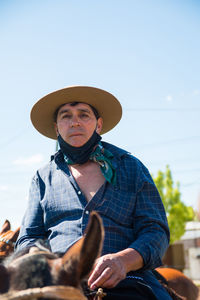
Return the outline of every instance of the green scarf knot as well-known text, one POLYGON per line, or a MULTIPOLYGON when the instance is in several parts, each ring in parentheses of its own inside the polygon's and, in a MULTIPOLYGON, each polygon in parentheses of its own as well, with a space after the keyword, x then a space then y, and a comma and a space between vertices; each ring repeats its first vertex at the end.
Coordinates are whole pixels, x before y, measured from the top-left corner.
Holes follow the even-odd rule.
MULTIPOLYGON (((110 151, 106 149, 102 146, 101 142, 99 142, 89 157, 89 160, 93 161, 99 164, 100 166, 101 171, 106 180, 110 183, 114 185, 116 185, 116 170, 113 164, 112 160, 114 156, 113 155, 110 151)), ((64 153, 64 159, 67 164, 70 165, 74 164, 74 162, 72 162, 64 153)))
POLYGON ((114 166, 113 165, 112 160, 114 156, 113 155, 110 151, 104 148, 103 147, 101 143, 102 142, 99 142, 95 149, 91 154, 89 158, 91 160, 99 164, 100 166, 101 171, 106 180, 110 183, 114 185, 116 184, 116 171, 114 166))

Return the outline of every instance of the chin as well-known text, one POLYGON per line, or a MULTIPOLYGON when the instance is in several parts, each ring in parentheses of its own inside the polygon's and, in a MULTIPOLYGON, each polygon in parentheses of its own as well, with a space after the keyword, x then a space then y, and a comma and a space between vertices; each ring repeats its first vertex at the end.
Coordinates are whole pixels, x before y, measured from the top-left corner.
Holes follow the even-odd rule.
POLYGON ((78 147, 84 146, 83 145, 85 144, 71 144, 71 146, 79 148, 78 147))
POLYGON ((71 146, 76 147, 80 147, 84 145, 87 141, 88 140, 84 138, 80 138, 80 136, 78 137, 74 137, 70 139, 69 140, 68 142, 71 146))
POLYGON ((81 147, 82 146, 87 142, 83 141, 85 142, 70 142, 69 144, 74 147, 81 147))

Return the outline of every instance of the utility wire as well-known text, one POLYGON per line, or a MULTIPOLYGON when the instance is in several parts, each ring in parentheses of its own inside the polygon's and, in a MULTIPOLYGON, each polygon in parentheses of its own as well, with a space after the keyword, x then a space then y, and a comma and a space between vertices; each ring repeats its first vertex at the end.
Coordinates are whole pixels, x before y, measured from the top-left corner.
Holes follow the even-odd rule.
POLYGON ((200 111, 200 108, 125 108, 122 110, 127 111, 148 111, 165 112, 172 112, 172 111, 176 112, 180 111, 181 112, 195 112, 200 111))
POLYGON ((145 144, 138 145, 134 145, 134 148, 143 147, 141 148, 146 147, 152 147, 160 145, 173 144, 173 143, 182 142, 190 140, 199 139, 200 142, 200 136, 190 136, 192 137, 179 138, 166 141, 162 141, 153 143, 145 144))
POLYGON ((189 183, 181 184, 181 188, 182 187, 184 188, 189 187, 193 185, 199 185, 200 187, 200 179, 196 180, 198 181, 194 181, 189 183))
POLYGON ((174 170, 173 173, 187 173, 196 172, 200 172, 200 168, 196 168, 198 169, 191 169, 177 170, 178 171, 174 170))
POLYGON ((0 143, 0 147, 1 149, 6 147, 10 144, 14 142, 15 140, 19 138, 23 135, 25 134, 25 133, 28 129, 29 128, 25 128, 23 129, 15 135, 7 140, 6 142, 0 143))

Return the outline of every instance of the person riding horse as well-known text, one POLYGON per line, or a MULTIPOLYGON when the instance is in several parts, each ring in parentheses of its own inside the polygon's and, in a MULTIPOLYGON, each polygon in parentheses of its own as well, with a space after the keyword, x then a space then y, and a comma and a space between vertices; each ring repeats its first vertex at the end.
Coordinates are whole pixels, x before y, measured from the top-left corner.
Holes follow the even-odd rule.
MULTIPOLYGON (((49 138, 57 140, 60 148, 51 158, 50 162, 44 167, 38 170, 33 178, 31 185, 28 206, 23 219, 16 248, 20 249, 32 245, 39 239, 47 239, 53 252, 63 253, 83 236, 89 219, 90 212, 97 211, 102 218, 105 231, 105 237, 101 257, 97 259, 87 283, 91 289, 102 287, 108 291, 106 299, 134 299, 168 299, 172 299, 154 276, 151 270, 161 265, 161 260, 169 244, 169 230, 165 211, 159 194, 148 170, 142 162, 128 152, 109 143, 103 141, 101 136, 115 127, 122 117, 122 108, 120 102, 109 92, 94 87, 78 86, 65 88, 51 93, 45 96, 34 105, 31 112, 31 119, 34 126, 40 133, 49 138)), ((130 127, 129 135, 133 135, 130 127)))

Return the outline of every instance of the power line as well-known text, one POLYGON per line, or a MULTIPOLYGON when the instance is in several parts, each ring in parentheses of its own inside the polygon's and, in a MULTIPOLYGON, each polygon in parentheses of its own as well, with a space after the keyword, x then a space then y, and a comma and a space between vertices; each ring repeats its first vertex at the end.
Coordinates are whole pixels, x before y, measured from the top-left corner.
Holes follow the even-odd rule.
POLYGON ((196 180, 198 181, 189 182, 191 183, 181 184, 181 188, 182 187, 184 188, 189 187, 193 185, 197 185, 197 183, 200 187, 200 179, 196 180))
POLYGON ((17 139, 19 139, 22 135, 26 134, 25 133, 28 129, 29 128, 24 128, 17 133, 17 134, 10 138, 6 141, 0 144, 0 147, 1 149, 8 146, 8 145, 12 143, 17 139))
POLYGON ((200 108, 124 108, 125 111, 148 111, 165 112, 174 112, 172 111, 176 112, 180 111, 181 112, 195 112, 200 111, 200 108))
POLYGON ((138 145, 134 145, 134 147, 138 148, 139 147, 149 147, 161 145, 172 144, 172 143, 181 142, 187 141, 189 140, 200 139, 200 136, 191 136, 189 137, 179 138, 166 141, 162 141, 153 143, 138 145))
POLYGON ((200 172, 200 168, 195 168, 197 169, 191 169, 177 170, 178 171, 174 170, 173 173, 185 173, 196 172, 200 172))

